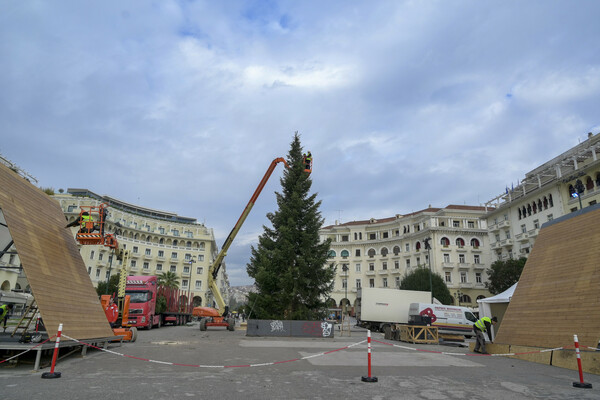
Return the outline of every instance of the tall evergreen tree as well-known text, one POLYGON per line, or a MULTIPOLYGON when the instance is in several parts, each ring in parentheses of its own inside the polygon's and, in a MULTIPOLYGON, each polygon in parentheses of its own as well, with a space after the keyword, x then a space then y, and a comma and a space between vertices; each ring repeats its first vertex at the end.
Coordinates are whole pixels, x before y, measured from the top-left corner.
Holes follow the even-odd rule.
POLYGON ((252 310, 252 316, 261 319, 313 320, 322 318, 326 312, 326 300, 333 287, 334 269, 326 263, 331 241, 319 242, 319 230, 324 222, 319 211, 321 202, 316 200, 316 194, 309 195, 312 182, 310 176, 304 169, 302 149, 299 136, 296 131, 287 159, 289 166, 285 171, 281 179, 282 193, 276 192, 278 211, 266 214, 273 227, 263 226, 264 232, 259 238, 257 247, 252 246, 252 254, 247 269, 249 276, 253 278, 258 291, 250 293, 248 303, 252 310))

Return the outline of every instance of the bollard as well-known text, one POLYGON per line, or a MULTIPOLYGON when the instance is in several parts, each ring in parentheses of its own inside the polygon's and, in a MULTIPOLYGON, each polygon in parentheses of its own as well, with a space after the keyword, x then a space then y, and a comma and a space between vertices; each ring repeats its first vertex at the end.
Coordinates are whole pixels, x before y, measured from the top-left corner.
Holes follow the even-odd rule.
POLYGON ((579 346, 578 337, 577 335, 574 335, 574 340, 576 352, 578 366, 580 382, 573 382, 573 386, 579 388, 586 388, 591 389, 593 384, 584 382, 580 352, 579 346))
POLYGON ((378 378, 377 377, 373 377, 371 373, 371 332, 369 329, 368 332, 368 376, 364 376, 360 379, 364 382, 378 382, 378 378))
POLYGON ((41 377, 43 379, 51 379, 58 378, 62 377, 60 372, 54 372, 56 362, 58 354, 59 347, 63 324, 61 323, 58 328, 57 338, 56 338, 54 351, 52 361, 51 367, 51 371, 43 373, 41 377))

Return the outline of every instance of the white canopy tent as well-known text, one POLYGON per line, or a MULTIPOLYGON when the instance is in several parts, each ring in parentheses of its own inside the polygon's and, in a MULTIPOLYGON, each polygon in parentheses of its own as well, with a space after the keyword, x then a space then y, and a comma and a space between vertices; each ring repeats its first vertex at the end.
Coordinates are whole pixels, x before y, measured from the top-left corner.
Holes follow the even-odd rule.
POLYGON ((518 284, 516 283, 505 291, 495 296, 477 300, 479 304, 479 316, 492 318, 493 316, 497 316, 498 322, 492 329, 494 339, 497 331, 500 327, 503 317, 507 309, 511 299, 518 284))

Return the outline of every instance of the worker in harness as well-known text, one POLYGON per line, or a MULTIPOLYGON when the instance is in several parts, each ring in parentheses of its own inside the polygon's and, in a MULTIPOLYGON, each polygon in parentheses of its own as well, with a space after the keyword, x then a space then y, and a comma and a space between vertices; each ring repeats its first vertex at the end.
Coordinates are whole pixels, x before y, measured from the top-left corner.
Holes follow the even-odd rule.
POLYGON ((90 230, 91 229, 86 228, 86 224, 88 221, 93 222, 93 217, 87 212, 83 212, 77 219, 67 225, 66 224, 66 228, 77 226, 81 226, 80 227, 79 233, 89 233, 93 232, 96 228, 96 226, 90 230))
POLYGON ((310 151, 309 150, 308 154, 304 154, 303 161, 305 169, 305 170, 310 171, 312 168, 312 155, 310 151))
POLYGON ((10 304, 5 304, 1 306, 0 307, 0 323, 3 323, 4 333, 6 330, 7 321, 9 316, 9 311, 12 311, 13 307, 13 304, 8 303, 10 304))
POLYGON ((491 326, 497 324, 497 317, 493 316, 491 319, 488 317, 484 317, 477 320, 473 326, 473 329, 476 335, 476 341, 475 346, 473 352, 483 354, 487 354, 485 347, 485 340, 484 333, 487 332, 488 336, 490 342, 493 343, 492 337, 491 326), (481 351, 478 350, 481 349, 481 351))

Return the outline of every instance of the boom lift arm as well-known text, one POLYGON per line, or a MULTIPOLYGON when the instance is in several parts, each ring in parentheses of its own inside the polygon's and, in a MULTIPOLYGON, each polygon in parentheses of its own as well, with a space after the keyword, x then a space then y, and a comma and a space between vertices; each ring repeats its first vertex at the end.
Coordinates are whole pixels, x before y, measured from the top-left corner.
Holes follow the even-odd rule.
POLYGON ((225 303, 217 285, 217 277, 223 260, 226 255, 228 250, 254 205, 256 201, 278 163, 283 162, 286 167, 289 168, 289 166, 285 159, 280 157, 273 160, 251 198, 248 203, 243 212, 225 241, 220 252, 209 268, 208 285, 212 293, 218 308, 224 317, 228 312, 228 307, 225 303))

